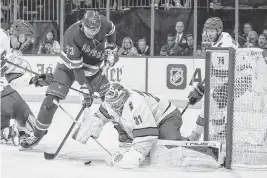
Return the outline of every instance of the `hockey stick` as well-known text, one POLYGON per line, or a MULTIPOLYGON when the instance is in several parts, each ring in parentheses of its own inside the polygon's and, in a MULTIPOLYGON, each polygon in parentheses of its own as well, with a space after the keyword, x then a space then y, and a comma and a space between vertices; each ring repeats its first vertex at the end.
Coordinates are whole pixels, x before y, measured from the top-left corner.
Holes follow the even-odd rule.
POLYGON ((83 105, 75 120, 76 122, 73 122, 73 123, 70 128, 66 135, 62 141, 60 145, 56 151, 55 153, 50 153, 44 152, 44 158, 47 160, 51 160, 55 158, 58 154, 65 143, 67 139, 71 133, 78 120, 86 107, 87 106, 83 105))
MULTIPOLYGON (((67 112, 69 111, 67 111, 55 100, 53 100, 54 104, 56 104, 63 112, 67 114, 72 121, 78 125, 80 125, 80 123, 78 123, 76 119, 70 114, 67 112)), ((110 155, 112 155, 106 148, 93 137, 90 137, 101 147, 110 155)))
MULTIPOLYGON (((181 115, 183 115, 185 111, 186 111, 190 104, 190 103, 189 101, 181 113, 181 115)), ((199 84, 202 85, 205 83, 205 77, 202 82, 199 84)))
MULTIPOLYGON (((6 62, 10 64, 15 66, 16 67, 26 71, 33 74, 37 76, 41 75, 39 74, 38 73, 31 70, 27 68, 21 66, 10 61, 6 60, 3 60, 6 62)), ((54 82, 60 83, 59 84, 64 86, 77 92, 83 94, 87 94, 85 93, 84 92, 79 90, 67 85, 55 80, 51 81, 54 82)), ((95 96, 92 96, 92 98, 96 99, 99 97, 95 96)))

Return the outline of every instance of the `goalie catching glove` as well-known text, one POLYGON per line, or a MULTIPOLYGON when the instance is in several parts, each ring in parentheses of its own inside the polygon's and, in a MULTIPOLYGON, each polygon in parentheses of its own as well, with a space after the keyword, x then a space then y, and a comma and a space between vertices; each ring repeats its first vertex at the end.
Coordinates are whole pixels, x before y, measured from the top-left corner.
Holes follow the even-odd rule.
POLYGON ((53 81, 54 77, 53 79, 53 74, 49 73, 45 74, 37 75, 35 77, 31 78, 30 82, 29 83, 30 85, 33 84, 36 86, 34 87, 41 87, 51 85, 49 84, 53 81))
POLYGON ((189 103, 192 105, 196 104, 197 102, 201 100, 204 94, 204 86, 199 84, 194 88, 194 90, 190 92, 188 97, 189 99, 189 103))

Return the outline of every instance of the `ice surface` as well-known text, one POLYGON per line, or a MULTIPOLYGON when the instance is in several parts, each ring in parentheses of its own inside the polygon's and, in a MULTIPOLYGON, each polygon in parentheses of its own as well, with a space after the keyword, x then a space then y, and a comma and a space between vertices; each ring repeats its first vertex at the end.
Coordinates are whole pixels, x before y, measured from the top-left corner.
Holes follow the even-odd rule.
MULTIPOLYGON (((72 123, 68 116, 59 109, 56 113, 52 124, 49 130, 49 132, 35 149, 35 151, 18 151, 18 147, 15 147, 10 144, 1 143, 1 178, 95 178, 95 177, 99 178, 103 177, 108 178, 117 178, 121 177, 126 178, 160 178, 164 177, 175 178, 253 178, 266 178, 267 172, 253 171, 243 171, 239 170, 232 171, 228 171, 222 168, 218 169, 192 168, 155 169, 150 167, 139 168, 134 170, 123 170, 108 166, 103 160, 109 155, 91 139, 86 145, 84 145, 77 143, 70 138, 68 140, 56 159, 52 160, 45 160, 43 156, 43 151, 54 153, 68 130, 72 123), (93 160, 91 166, 86 166, 82 163, 89 160, 93 160)), ((103 130, 98 141, 110 151, 116 150, 118 142, 117 139, 117 133, 113 128, 113 124, 107 124, 103 130)), ((185 113, 183 119, 184 123, 182 127, 182 134, 187 137, 191 132, 194 126, 199 110, 188 109, 185 113)), ((61 105, 75 117, 79 111, 81 106, 78 104, 70 104, 64 103, 61 105)), ((37 115, 41 103, 29 103, 30 106, 35 114, 37 115)), ((98 105, 93 105, 94 110, 98 105)))

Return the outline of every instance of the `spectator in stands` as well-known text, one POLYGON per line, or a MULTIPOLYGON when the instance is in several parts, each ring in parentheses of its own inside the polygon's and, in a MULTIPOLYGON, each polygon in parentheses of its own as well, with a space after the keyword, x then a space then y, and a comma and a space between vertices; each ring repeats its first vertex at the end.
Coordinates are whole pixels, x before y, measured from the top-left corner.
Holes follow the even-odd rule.
MULTIPOLYGON (((256 47, 254 48, 258 47, 258 35, 256 31, 250 31, 247 37, 247 42, 245 43, 252 43, 253 47, 256 47)), ((249 44, 246 44, 246 46, 249 46, 249 44)))
POLYGON ((167 39, 167 44, 161 47, 160 54, 160 56, 169 56, 170 54, 170 53, 175 45, 175 36, 171 34, 168 34, 167 39))
POLYGON ((255 48, 254 44, 249 42, 247 42, 244 44, 244 48, 255 48))
POLYGON ((185 32, 184 34, 184 23, 182 21, 178 21, 176 24, 175 31, 176 29, 176 34, 175 43, 178 44, 183 48, 185 48, 187 45, 185 32))
MULTIPOLYGON (((244 39, 244 38, 241 34, 240 30, 238 30, 238 41, 239 47, 242 47, 240 48, 244 47, 244 45, 246 41, 246 39, 244 39)), ((233 31, 232 38, 235 39, 235 28, 233 31)))
POLYGON ((134 47, 133 42, 131 39, 132 38, 126 37, 125 37, 122 42, 122 47, 119 49, 118 54, 121 55, 134 56, 138 55, 137 49, 134 47))
POLYGON ((58 41, 55 40, 55 35, 53 31, 48 31, 45 37, 45 40, 40 44, 38 54, 56 54, 60 53, 60 46, 58 42, 58 41))
POLYGON ((244 30, 244 34, 242 35, 245 40, 247 40, 247 39, 249 32, 253 30, 252 25, 249 23, 245 23, 244 25, 243 32, 244 30))
POLYGON ((143 56, 147 56, 150 55, 149 45, 148 47, 146 39, 145 37, 138 40, 138 47, 137 51, 139 55, 143 56))
POLYGON ((194 38, 192 34, 188 34, 187 37, 187 44, 188 46, 185 50, 185 55, 188 56, 193 56, 193 52, 194 48, 193 50, 194 44, 194 38))
POLYGON ((266 49, 267 51, 267 36, 264 35, 264 34, 261 34, 260 36, 259 34, 258 45, 261 49, 266 49))

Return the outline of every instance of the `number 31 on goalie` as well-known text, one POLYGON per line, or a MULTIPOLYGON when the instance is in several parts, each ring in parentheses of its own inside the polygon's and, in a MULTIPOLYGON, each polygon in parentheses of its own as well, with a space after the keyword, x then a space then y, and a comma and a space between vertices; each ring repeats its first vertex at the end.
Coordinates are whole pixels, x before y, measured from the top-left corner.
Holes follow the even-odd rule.
POLYGON ((211 57, 212 65, 215 68, 213 69, 220 70, 228 70, 229 58, 229 54, 227 53, 212 53, 211 57))

